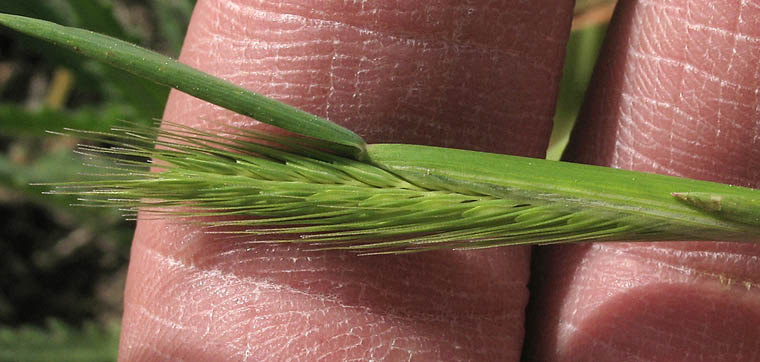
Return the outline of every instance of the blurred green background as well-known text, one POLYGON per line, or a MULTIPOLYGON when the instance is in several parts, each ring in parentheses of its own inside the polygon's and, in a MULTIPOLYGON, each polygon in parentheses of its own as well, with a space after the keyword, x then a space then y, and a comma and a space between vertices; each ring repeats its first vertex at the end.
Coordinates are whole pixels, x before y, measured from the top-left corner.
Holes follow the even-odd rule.
MULTIPOLYGON (((0 231, 0 361, 107 361, 116 359, 122 294, 133 223, 122 219, 116 210, 73 207, 75 199, 41 194, 46 188, 30 183, 81 179, 89 170, 83 166, 83 160, 72 152, 78 140, 44 133, 46 130, 59 131, 66 127, 96 130, 106 130, 120 120, 148 122, 161 116, 168 89, 29 37, 0 28, 0 231)), ((178 55, 195 0, 0 0, 0 12, 29 16, 96 31, 136 43, 174 57, 178 55)))
MULTIPOLYGON (((0 29, 0 231, 0 361, 108 361, 116 359, 122 292, 134 223, 121 218, 117 210, 71 207, 77 200, 60 196, 42 195, 46 188, 32 183, 81 179, 91 172, 73 152, 78 140, 46 133, 67 127, 90 130, 106 130, 121 120, 148 122, 161 116, 168 90, 123 72, 6 29, 0 29)), ((0 0, 0 12, 29 16, 96 31, 127 40, 174 57, 178 55, 195 0, 0 0)), ((546 158, 559 159, 581 104, 615 0, 577 0, 573 32, 570 39, 551 143, 546 158)))

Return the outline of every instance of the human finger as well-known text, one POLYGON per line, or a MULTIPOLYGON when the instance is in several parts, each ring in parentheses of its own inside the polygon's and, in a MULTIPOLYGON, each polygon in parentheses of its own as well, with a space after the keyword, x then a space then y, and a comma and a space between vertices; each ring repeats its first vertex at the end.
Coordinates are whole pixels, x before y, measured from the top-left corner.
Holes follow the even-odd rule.
MULTIPOLYGON (((579 125, 566 157, 573 161, 688 177, 754 187, 760 186, 760 67, 760 9, 755 2, 691 0, 656 2, 622 0, 618 5, 579 125)), ((760 249, 756 245, 731 243, 600 243, 594 244, 539 248, 533 279, 536 286, 531 312, 530 355, 540 361, 629 360, 664 361, 744 361, 760 359, 760 322, 758 284, 760 280, 760 249)))

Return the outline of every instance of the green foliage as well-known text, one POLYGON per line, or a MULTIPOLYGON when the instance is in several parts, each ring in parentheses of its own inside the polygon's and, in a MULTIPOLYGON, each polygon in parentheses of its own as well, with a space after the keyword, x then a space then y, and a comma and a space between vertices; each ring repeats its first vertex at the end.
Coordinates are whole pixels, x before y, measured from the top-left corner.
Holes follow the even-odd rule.
POLYGON ((5 14, 0 14, 0 23, 27 34, 47 40, 55 44, 123 69, 156 83, 173 87, 186 93, 239 113, 298 134, 334 143, 331 148, 358 158, 363 157, 365 144, 364 140, 353 132, 330 121, 246 89, 188 66, 173 59, 141 47, 110 37, 77 28, 67 27, 53 23, 30 18, 5 14))
MULTIPOLYGON (((100 105, 117 104, 127 105, 131 108, 122 118, 145 117, 151 118, 160 116, 168 91, 157 86, 148 81, 128 76, 122 71, 93 62, 74 54, 63 52, 42 41, 26 37, 13 36, 8 54, 12 60, 8 66, 11 73, 10 80, 3 98, 12 101, 24 101, 55 108, 64 114, 68 107, 77 108, 84 104, 100 105), (24 93, 19 91, 27 90, 32 78, 43 79, 54 69, 62 66, 72 72, 75 84, 72 90, 76 98, 62 104, 44 104, 44 100, 24 99, 24 93)), ((16 2, 0 5, 0 10, 7 11, 8 7, 20 14, 35 16, 44 16, 58 22, 91 28, 135 41, 142 40, 126 31, 128 27, 120 22, 111 11, 112 3, 107 1, 76 1, 72 2, 42 1, 33 6, 19 5, 33 2, 16 2)), ((28 132, 44 133, 44 129, 27 128, 28 132)), ((6 120, 13 121, 12 117, 6 120)))
MULTIPOLYGON (((118 120, 132 120, 144 122, 160 117, 169 89, 149 81, 61 49, 38 39, 12 34, 6 29, 1 29, 0 40, 5 58, 0 65, 0 73, 6 72, 5 82, 0 79, 0 144, 28 155, 49 143, 46 131, 71 127, 93 130, 107 130, 118 120), (57 82, 53 74, 62 73, 72 79, 67 82, 57 82), (10 137, 25 137, 22 142, 10 137)), ((176 56, 195 0, 171 1, 71 1, 0 1, 0 11, 40 18, 89 29, 153 47, 160 47, 176 56), (126 19, 117 15, 120 10, 130 10, 144 15, 156 14, 150 21, 134 27, 136 19, 126 19)), ((10 192, 21 192, 29 197, 27 181, 49 180, 56 176, 51 172, 63 169, 59 167, 46 168, 36 167, 39 179, 28 179, 25 168, 43 164, 47 156, 37 153, 43 159, 24 158, 23 162, 10 158, 8 153, 0 154, 0 179, 10 192)), ((67 207, 69 199, 53 199, 61 202, 56 207, 67 207)), ((80 167, 70 165, 69 172, 74 175, 80 167)), ((59 142, 59 147, 66 144, 59 142)))
POLYGON ((105 287, 104 283, 112 283, 118 279, 114 273, 123 269, 128 245, 123 239, 126 235, 124 225, 116 219, 108 221, 105 217, 99 219, 104 225, 79 224, 74 215, 52 213, 47 209, 29 202, 19 200, 0 203, 1 227, 4 231, 0 251, 3 256, 3 264, 0 270, 0 321, 6 325, 40 324, 51 315, 69 323, 78 324, 84 320, 99 317, 102 313, 116 314, 112 307, 100 299, 100 289, 105 287))
POLYGON ((595 7, 603 6, 607 4, 616 2, 616 0, 576 0, 575 9, 576 14, 584 12, 595 7))
POLYGON ((0 123, 0 134, 6 135, 45 136, 39 132, 47 130, 60 130, 67 127, 81 129, 105 131, 117 124, 119 119, 131 119, 132 109, 117 102, 107 106, 82 106, 70 111, 63 111, 48 107, 33 109, 14 103, 0 104, 0 114, 3 118, 11 121, 0 123))
MULTIPOLYGON (((113 320, 120 315, 121 288, 134 223, 122 219, 116 210, 70 207, 78 201, 73 197, 60 197, 40 194, 47 188, 31 184, 41 181, 87 179, 83 174, 90 172, 72 152, 76 140, 45 133, 69 127, 93 130, 107 130, 119 120, 131 120, 148 123, 161 115, 168 92, 167 88, 36 39, 2 28, 0 32, 0 214, 2 218, 0 238, 0 326, 0 361, 100 361, 115 360, 118 332, 116 325, 104 325, 93 320, 113 320)), ((0 1, 0 12, 28 16, 92 30, 149 47, 174 57, 178 54, 195 0, 98 0, 76 1, 44 0, 0 1)))
POLYGON ((547 152, 546 158, 552 160, 559 160, 568 142, 570 134, 583 102, 593 69, 607 29, 606 23, 580 29, 572 32, 568 41, 566 55, 554 119, 554 127, 547 152))
POLYGON ((87 323, 81 327, 74 327, 56 320, 49 320, 44 328, 27 326, 16 328, 0 327, 0 361, 25 361, 29 362, 58 361, 95 362, 116 361, 118 345, 119 329, 118 325, 114 324, 103 326, 93 323, 87 323))

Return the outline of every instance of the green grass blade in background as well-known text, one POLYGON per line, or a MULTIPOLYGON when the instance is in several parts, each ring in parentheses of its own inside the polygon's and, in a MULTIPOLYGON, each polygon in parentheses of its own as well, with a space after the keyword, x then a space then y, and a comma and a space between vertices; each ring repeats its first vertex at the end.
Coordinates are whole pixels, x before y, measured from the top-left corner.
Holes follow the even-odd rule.
POLYGON ((617 0, 577 0, 575 7, 571 33, 566 46, 566 52, 563 70, 554 118, 554 125, 546 155, 548 160, 559 160, 567 145, 576 119, 584 101, 585 94, 606 32, 607 26, 614 10, 617 0))
POLYGON ((590 10, 604 6, 608 4, 613 4, 618 0, 576 0, 576 4, 574 10, 576 15, 581 14, 590 10))
POLYGON ((366 151, 363 139, 351 131, 332 122, 263 96, 185 65, 173 59, 120 40, 80 29, 67 27, 49 22, 12 15, 1 14, 0 23, 33 36, 39 37, 115 66, 119 67, 139 76, 177 89, 220 106, 298 134, 334 143, 333 150, 358 158, 364 158, 366 151))
POLYGON ((547 151, 546 158, 550 160, 559 160, 569 140, 570 135, 583 102, 600 48, 606 33, 607 24, 601 24, 573 31, 568 41, 566 55, 554 119, 554 126, 547 151))

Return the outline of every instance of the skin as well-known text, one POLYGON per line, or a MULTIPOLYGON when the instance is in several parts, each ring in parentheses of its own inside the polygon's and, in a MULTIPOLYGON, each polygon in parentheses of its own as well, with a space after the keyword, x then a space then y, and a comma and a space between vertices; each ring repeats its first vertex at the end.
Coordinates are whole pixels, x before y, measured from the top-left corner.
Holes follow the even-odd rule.
MULTIPOLYGON (((536 268, 530 273, 530 248, 515 247, 467 252, 434 252, 416 255, 360 258, 346 253, 305 251, 293 246, 214 238, 196 227, 158 220, 139 220, 126 288, 120 360, 493 360, 506 361, 531 360, 700 360, 723 361, 760 359, 758 291, 760 249, 751 245, 718 243, 600 244, 537 248, 534 254, 536 268)), ((181 57, 181 61, 347 126, 371 142, 418 143, 542 157, 547 142, 572 10, 571 1, 503 1, 498 9, 482 0, 463 8, 461 1, 356 3, 295 1, 201 0, 197 6, 181 57)), ((567 156, 570 160, 756 186, 760 181, 759 73, 755 60, 760 58, 760 8, 739 2, 677 1, 651 3, 623 0, 614 20, 576 137, 567 156)), ((256 122, 173 91, 164 118, 205 129, 218 128, 220 123, 259 128, 256 122)))
MULTIPOLYGON (((760 56, 760 7, 739 2, 685 1, 653 2, 623 1, 617 9, 577 131, 564 158, 571 161, 667 174, 760 188, 760 75, 757 60, 760 56)), ((530 359, 545 361, 760 361, 760 263, 760 246, 734 243, 609 243, 541 248, 534 255, 536 267, 531 276, 534 282, 529 313, 527 353, 530 359)))

